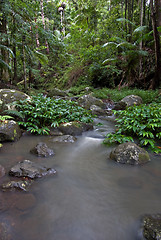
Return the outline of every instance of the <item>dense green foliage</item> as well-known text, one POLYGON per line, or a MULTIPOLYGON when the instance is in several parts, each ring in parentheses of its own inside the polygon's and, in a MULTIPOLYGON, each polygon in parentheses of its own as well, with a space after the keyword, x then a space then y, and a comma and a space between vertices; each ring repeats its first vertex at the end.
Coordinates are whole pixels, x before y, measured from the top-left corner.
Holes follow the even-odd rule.
POLYGON ((157 101, 158 94, 158 90, 148 90, 136 89, 132 89, 124 88, 120 90, 116 89, 102 88, 104 89, 95 89, 93 95, 96 97, 103 99, 109 98, 115 102, 117 102, 124 98, 125 97, 129 95, 137 95, 141 97, 143 101, 143 103, 150 103, 154 101, 157 101))
POLYGON ((19 88, 50 89, 56 86, 62 88, 68 88, 72 86, 89 85, 95 87, 106 87, 113 88, 119 85, 125 86, 140 87, 146 89, 150 87, 155 71, 155 61, 154 40, 150 15, 150 5, 148 0, 139 2, 135 0, 130 2, 121 0, 90 0, 64 1, 66 5, 62 12, 59 11, 62 2, 58 0, 18 0, 0 1, 0 66, 2 70, 0 72, 0 77, 3 83, 8 84, 14 84, 19 88), (143 2, 143 8, 140 6, 143 2), (139 17, 142 16, 142 21, 139 17), (61 19, 61 12, 63 16, 61 19))
POLYGON ((92 116, 88 110, 86 110, 79 106, 75 102, 67 100, 59 99, 51 99, 50 97, 46 97, 41 94, 37 95, 39 96, 32 96, 32 100, 31 101, 25 100, 20 100, 20 101, 16 103, 16 107, 18 108, 20 113, 24 116, 24 120, 22 121, 17 122, 26 129, 31 132, 41 134, 49 134, 49 127, 55 127, 59 126, 59 124, 72 121, 88 122, 92 122, 92 116))
POLYGON ((157 140, 158 142, 161 138, 161 103, 152 103, 148 105, 144 104, 143 105, 130 107, 126 110, 114 111, 114 113, 116 116, 116 131, 114 134, 112 133, 107 134, 107 139, 103 142, 108 143, 112 143, 116 142, 121 143, 128 141, 134 141, 134 140, 136 136, 139 141, 141 146, 150 146, 150 147, 155 153, 161 152, 161 148, 158 146, 156 146, 157 140))

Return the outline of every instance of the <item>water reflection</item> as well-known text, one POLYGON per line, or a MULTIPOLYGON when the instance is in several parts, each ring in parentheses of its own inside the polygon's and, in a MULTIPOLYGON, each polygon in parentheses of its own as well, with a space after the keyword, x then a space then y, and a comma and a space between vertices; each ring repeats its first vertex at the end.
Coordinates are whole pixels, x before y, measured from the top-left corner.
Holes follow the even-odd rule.
MULTIPOLYGON (((159 156, 152 156, 152 162, 142 166, 128 166, 115 163, 109 159, 110 148, 105 147, 102 143, 102 139, 99 137, 102 133, 102 126, 101 130, 85 133, 73 144, 60 143, 52 143, 49 137, 23 136, 21 140, 13 144, 7 142, 0 151, 0 162, 8 171, 16 162, 26 159, 33 161, 42 163, 46 166, 55 168, 58 173, 56 176, 50 176, 40 180, 36 180, 28 193, 14 192, 0 192, 0 216, 1 222, 8 233, 8 239, 17 240, 83 240, 134 240, 138 239, 139 217, 146 213, 156 213, 160 212, 161 191, 160 177, 161 161, 159 161, 159 156), (40 141, 46 142, 49 147, 53 149, 56 154, 52 157, 46 158, 38 158, 30 153, 30 149, 40 141)), ((103 132, 112 131, 112 122, 107 122, 103 132)), ((0 180, 2 182, 10 177, 6 176, 0 180)))

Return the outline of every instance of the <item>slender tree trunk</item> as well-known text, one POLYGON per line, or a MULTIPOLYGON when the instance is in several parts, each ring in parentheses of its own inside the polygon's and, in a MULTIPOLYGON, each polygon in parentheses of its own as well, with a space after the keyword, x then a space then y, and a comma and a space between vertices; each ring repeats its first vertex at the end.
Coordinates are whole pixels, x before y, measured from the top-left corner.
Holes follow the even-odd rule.
MULTIPOLYGON (((38 26, 36 25, 36 45, 38 49, 40 45, 38 31, 38 26)), ((36 17, 35 20, 35 25, 37 20, 37 19, 36 17)))
MULTIPOLYGON (((127 19, 127 0, 125 0, 125 19, 127 19)), ((128 33, 127 26, 127 22, 125 20, 125 29, 127 35, 128 33)))
POLYGON ((155 89, 161 84, 161 61, 160 44, 160 40, 159 33, 157 29, 157 25, 158 21, 156 12, 158 11, 155 9, 159 6, 156 4, 157 0, 150 0, 151 14, 152 21, 153 33, 154 38, 155 52, 155 76, 152 84, 152 88, 155 89))
MULTIPOLYGON (((143 26, 143 22, 144 10, 144 5, 143 0, 140 0, 140 26, 142 27, 143 26)), ((139 62, 139 79, 141 79, 142 75, 142 57, 140 57, 139 62)), ((140 50, 142 50, 143 46, 143 41, 141 40, 139 46, 140 50)), ((142 38, 142 32, 141 34, 141 38, 142 38)))
POLYGON ((23 78, 24 82, 24 89, 28 88, 27 87, 27 83, 26 68, 26 64, 25 49, 25 36, 22 36, 22 56, 23 70, 23 76, 24 80, 23 78))
MULTIPOLYGON (((0 19, 0 37, 1 35, 0 42, 1 44, 6 46, 8 47, 7 29, 7 19, 6 15, 3 10, 4 4, 5 3, 4 0, 0 0, 0 13, 2 13, 2 15, 0 19), (4 38, 6 40, 3 40, 3 36, 4 38)), ((8 68, 2 68, 0 71, 0 77, 5 83, 9 83, 9 72, 8 68)), ((7 64, 9 65, 9 54, 7 50, 3 49, 1 49, 2 60, 7 64)))
POLYGON ((13 40, 12 38, 13 50, 14 55, 13 62, 13 71, 14 69, 13 73, 13 77, 12 79, 14 84, 18 83, 17 82, 17 59, 16 44, 15 38, 16 28, 16 24, 15 17, 13 14, 13 31, 12 36, 13 40))
MULTIPOLYGON (((40 1, 41 8, 41 12, 42 20, 44 28, 44 30, 46 30, 45 19, 44 15, 44 11, 43 0, 40 1)), ((45 40, 45 42, 47 54, 49 54, 49 46, 47 40, 45 40)))

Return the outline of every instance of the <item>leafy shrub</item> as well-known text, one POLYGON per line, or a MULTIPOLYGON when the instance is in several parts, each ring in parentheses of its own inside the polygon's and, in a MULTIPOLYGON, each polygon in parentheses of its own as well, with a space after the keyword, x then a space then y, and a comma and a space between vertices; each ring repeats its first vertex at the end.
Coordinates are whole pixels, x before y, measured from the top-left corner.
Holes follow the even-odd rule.
POLYGON ((96 89, 93 94, 95 97, 102 98, 107 98, 107 96, 111 98, 114 102, 118 102, 119 101, 125 97, 129 95, 137 95, 141 97, 143 101, 143 103, 152 103, 150 102, 155 101, 155 99, 158 95, 158 91, 150 90, 132 89, 130 89, 124 88, 120 90, 116 89, 102 88, 104 89, 96 89))
POLYGON ((19 121, 18 123, 29 131, 40 134, 49 134, 49 126, 54 127, 59 126, 60 123, 68 122, 72 121, 91 122, 92 122, 92 116, 88 110, 86 110, 79 106, 75 102, 67 100, 57 99, 52 99, 49 97, 45 97, 41 94, 40 94, 36 96, 32 96, 32 101, 24 100, 20 100, 16 105, 19 111, 24 117, 24 121, 19 121))
POLYGON ((116 143, 114 142, 122 143, 128 141, 134 141, 133 137, 137 137, 139 140, 141 146, 150 146, 150 147, 155 153, 161 152, 161 148, 157 146, 156 145, 156 141, 160 139, 161 139, 161 104, 151 103, 153 104, 145 105, 145 104, 138 106, 130 107, 126 110, 114 111, 114 114, 117 116, 116 121, 117 122, 116 127, 117 128, 115 133, 113 134, 111 133, 107 134, 107 139, 105 139, 104 143, 116 143))

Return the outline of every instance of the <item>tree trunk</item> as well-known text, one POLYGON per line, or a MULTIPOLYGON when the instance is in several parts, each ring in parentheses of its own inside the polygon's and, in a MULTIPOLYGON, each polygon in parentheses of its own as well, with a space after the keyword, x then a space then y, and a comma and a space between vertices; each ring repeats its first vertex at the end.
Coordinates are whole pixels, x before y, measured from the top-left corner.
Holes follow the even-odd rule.
POLYGON ((13 77, 12 79, 14 84, 18 83, 17 82, 17 61, 16 46, 15 36, 16 34, 16 24, 15 17, 13 14, 13 29, 12 36, 13 40, 12 38, 13 48, 14 57, 13 60, 13 68, 14 72, 13 73, 13 77))
MULTIPOLYGON (((43 0, 40 1, 41 10, 42 22, 43 22, 44 30, 46 30, 45 20, 44 13, 43 0)), ((47 40, 45 40, 45 42, 47 54, 49 54, 49 46, 47 40)))
POLYGON ((152 88, 154 89, 158 88, 161 83, 161 61, 160 44, 160 40, 159 33, 157 29, 157 25, 158 21, 156 12, 157 12, 156 8, 159 6, 156 4, 157 0, 150 0, 151 16, 152 20, 153 34, 154 38, 155 52, 155 76, 152 83, 152 88))
MULTIPOLYGON (((1 18, 0 19, 0 33, 1 37, 0 42, 1 44, 6 46, 7 48, 8 46, 7 29, 7 18, 3 10, 4 4, 4 0, 0 0, 0 11, 2 14, 1 18), (5 40, 2 39, 4 38, 5 40)), ((8 68, 2 68, 0 71, 0 77, 5 83, 9 83, 9 72, 8 68)), ((5 63, 9 65, 9 55, 8 51, 2 48, 1 51, 2 59, 5 63)))
POLYGON ((23 70, 23 76, 24 80, 23 78, 24 84, 24 89, 28 88, 27 87, 27 83, 26 68, 26 62, 25 57, 26 59, 25 54, 25 36, 22 36, 22 56, 23 70))

